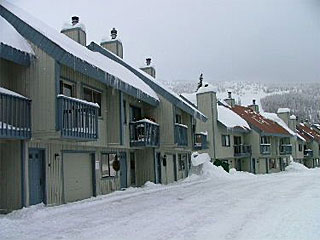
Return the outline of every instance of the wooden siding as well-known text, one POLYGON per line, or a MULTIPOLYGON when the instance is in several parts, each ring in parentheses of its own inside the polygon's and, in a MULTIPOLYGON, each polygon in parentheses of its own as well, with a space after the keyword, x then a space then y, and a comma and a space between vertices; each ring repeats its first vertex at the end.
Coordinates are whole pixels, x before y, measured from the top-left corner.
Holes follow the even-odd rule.
POLYGON ((0 141, 0 202, 0 212, 8 212, 22 207, 21 184, 21 141, 0 141))

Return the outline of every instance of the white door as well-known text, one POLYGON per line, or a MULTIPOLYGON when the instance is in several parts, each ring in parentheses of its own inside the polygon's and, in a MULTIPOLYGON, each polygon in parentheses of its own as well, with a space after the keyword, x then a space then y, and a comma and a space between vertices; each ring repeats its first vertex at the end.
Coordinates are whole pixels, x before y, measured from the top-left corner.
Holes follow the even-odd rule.
POLYGON ((65 202, 71 202, 88 198, 93 196, 92 166, 91 155, 86 153, 64 153, 63 156, 63 162, 64 184, 64 190, 65 202))

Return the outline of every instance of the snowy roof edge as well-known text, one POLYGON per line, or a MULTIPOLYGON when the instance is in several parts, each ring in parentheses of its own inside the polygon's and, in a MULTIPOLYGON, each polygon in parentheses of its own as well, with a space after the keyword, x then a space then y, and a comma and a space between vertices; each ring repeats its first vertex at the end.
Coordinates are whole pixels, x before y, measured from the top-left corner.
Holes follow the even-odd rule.
POLYGON ((83 74, 93 78, 109 86, 120 90, 145 102, 156 107, 159 103, 159 99, 152 96, 122 80, 117 77, 94 65, 69 52, 61 46, 60 46, 51 39, 19 17, 9 9, 4 6, 4 4, 11 5, 15 8, 16 7, 12 4, 2 0, 0 7, 0 15, 6 20, 18 31, 20 35, 27 39, 34 44, 38 46, 49 55, 56 60, 61 63, 69 67, 76 68, 77 71, 83 74), (106 74, 113 77, 106 77, 106 74))
POLYGON ((150 79, 149 79, 137 70, 122 59, 103 48, 94 42, 92 42, 87 46, 91 51, 96 51, 109 58, 121 64, 127 68, 131 71, 137 76, 141 79, 153 89, 153 90, 161 95, 169 101, 186 112, 203 121, 207 121, 207 117, 202 113, 198 110, 193 109, 189 105, 178 98, 169 93, 167 90, 158 85, 150 79))

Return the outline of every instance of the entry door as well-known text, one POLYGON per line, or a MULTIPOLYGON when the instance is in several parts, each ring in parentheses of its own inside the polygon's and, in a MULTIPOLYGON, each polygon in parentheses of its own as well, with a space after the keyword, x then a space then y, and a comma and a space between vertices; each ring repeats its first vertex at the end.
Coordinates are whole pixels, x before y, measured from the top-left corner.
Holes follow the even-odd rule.
POLYGON ((156 183, 161 183, 161 156, 160 152, 157 152, 156 155, 156 183))
POLYGON ((130 180, 131 186, 135 186, 136 184, 136 169, 135 158, 135 154, 136 153, 132 152, 130 154, 130 176, 131 182, 130 180))
POLYGON ((120 153, 120 182, 121 188, 127 188, 127 163, 126 154, 127 153, 124 152, 120 153))
POLYGON ((45 184, 44 163, 44 152, 43 150, 35 149, 29 149, 29 160, 28 165, 29 171, 28 169, 29 175, 29 191, 30 205, 34 205, 39 203, 44 202, 45 190, 45 184))

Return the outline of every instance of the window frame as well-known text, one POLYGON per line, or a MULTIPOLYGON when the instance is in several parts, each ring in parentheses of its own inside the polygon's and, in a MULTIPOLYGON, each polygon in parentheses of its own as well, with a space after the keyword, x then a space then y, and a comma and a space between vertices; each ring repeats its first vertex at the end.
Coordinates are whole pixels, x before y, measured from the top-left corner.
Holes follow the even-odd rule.
POLYGON ((76 83, 67 79, 66 79, 62 77, 60 77, 59 86, 59 94, 61 94, 68 97, 74 97, 72 98, 76 97, 76 83), (65 85, 67 85, 71 87, 71 96, 69 96, 66 94, 65 94, 63 90, 65 85))
POLYGON ((223 147, 229 147, 231 146, 230 139, 230 135, 226 134, 222 134, 221 137, 221 142, 223 147))
POLYGON ((82 88, 83 99, 90 102, 97 103, 99 105, 98 114, 99 117, 102 117, 102 99, 103 91, 101 91, 99 90, 86 85, 83 85, 82 88), (85 91, 87 91, 87 90, 91 91, 91 99, 86 99, 86 95, 85 91), (95 94, 100 95, 100 102, 96 101, 94 93, 95 94))
POLYGON ((117 177, 117 171, 114 170, 112 165, 113 161, 117 159, 118 158, 118 154, 116 153, 101 153, 100 170, 102 180, 103 179, 109 178, 113 178, 117 177), (107 164, 107 174, 103 174, 104 170, 103 169, 104 164, 107 164), (113 155, 114 157, 114 158, 111 162, 110 160, 110 156, 113 155), (106 160, 106 163, 102 162, 105 160, 106 160), (102 157, 105 156, 105 159, 102 157))

